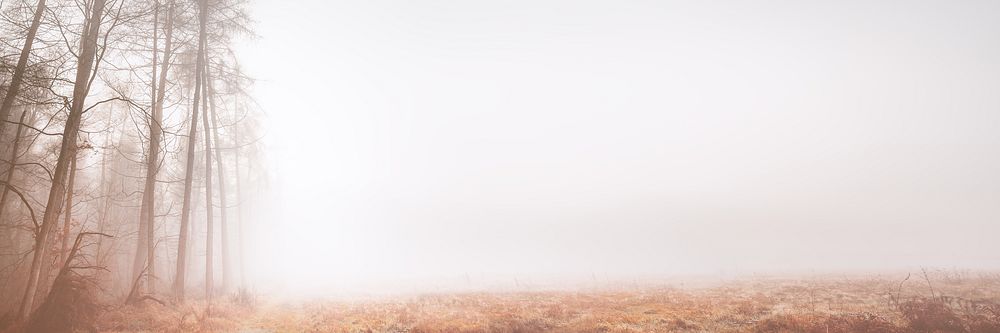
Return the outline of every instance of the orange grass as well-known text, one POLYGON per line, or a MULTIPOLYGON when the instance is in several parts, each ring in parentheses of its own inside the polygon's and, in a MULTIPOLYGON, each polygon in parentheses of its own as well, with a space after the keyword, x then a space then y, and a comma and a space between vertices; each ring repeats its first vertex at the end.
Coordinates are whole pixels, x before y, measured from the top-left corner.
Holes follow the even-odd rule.
POLYGON ((901 285, 898 279, 819 279, 797 280, 760 279, 733 281, 706 288, 680 288, 659 287, 571 292, 520 292, 431 294, 360 300, 335 300, 298 303, 260 303, 253 309, 217 301, 208 312, 204 304, 194 303, 179 307, 150 304, 139 307, 124 306, 109 308, 102 314, 96 329, 101 332, 516 332, 951 332, 1000 332, 1000 278, 981 275, 954 281, 938 278, 931 284, 913 279, 901 285))

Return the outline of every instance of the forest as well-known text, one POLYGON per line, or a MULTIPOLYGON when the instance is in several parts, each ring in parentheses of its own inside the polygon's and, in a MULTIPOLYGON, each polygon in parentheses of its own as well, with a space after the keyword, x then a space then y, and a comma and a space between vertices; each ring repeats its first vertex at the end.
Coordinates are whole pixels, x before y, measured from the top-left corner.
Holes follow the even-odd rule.
POLYGON ((81 311, 92 311, 93 303, 124 297, 124 303, 182 301, 190 298, 207 299, 246 288, 243 222, 246 193, 255 191, 253 179, 259 176, 259 114, 247 90, 254 80, 241 70, 239 59, 231 47, 234 39, 254 36, 243 1, 78 1, 42 0, 37 1, 7 1, 2 4, 2 96, 0 134, 2 165, 0 295, 4 323, 26 322, 31 331, 63 331, 57 318, 81 311))
POLYGON ((505 1, 145 0, 0 0, 0 333, 97 332, 349 332, 424 333, 625 332, 1000 333, 1000 153, 1000 1, 698 1, 514 0, 505 1))

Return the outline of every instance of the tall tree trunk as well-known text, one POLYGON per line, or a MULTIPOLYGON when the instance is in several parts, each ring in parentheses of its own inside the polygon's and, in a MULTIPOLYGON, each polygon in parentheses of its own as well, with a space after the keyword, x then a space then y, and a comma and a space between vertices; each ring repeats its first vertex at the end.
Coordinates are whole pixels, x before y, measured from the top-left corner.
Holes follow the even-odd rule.
MULTIPOLYGON (((208 96, 210 91, 207 89, 203 95, 203 109, 205 113, 203 120, 203 126, 205 137, 204 142, 205 164, 205 171, 206 233, 206 299, 211 300, 213 295, 214 279, 214 226, 213 219, 214 207, 212 201, 212 162, 211 129, 209 125, 209 119, 208 96)), ((205 79, 203 87, 208 89, 208 62, 206 57, 203 80, 205 79)))
POLYGON ((62 241, 61 251, 60 252, 59 264, 60 268, 68 258, 69 248, 69 242, 71 229, 74 188, 76 176, 78 158, 73 157, 69 171, 69 178, 68 182, 64 213, 64 219, 62 241))
POLYGON ((152 113, 149 123, 149 149, 146 162, 146 175, 140 210, 140 225, 145 226, 144 244, 145 248, 137 248, 133 271, 133 280, 138 279, 143 269, 141 262, 140 255, 145 254, 146 285, 148 292, 155 293, 155 208, 156 178, 158 174, 160 161, 159 156, 162 139, 162 122, 163 98, 165 93, 166 79, 171 53, 173 18, 173 4, 169 4, 167 13, 165 42, 162 59, 159 70, 159 81, 157 81, 158 31, 159 8, 160 4, 156 2, 154 12, 153 35, 153 52, 151 90, 152 113))
POLYGON ((177 266, 173 289, 175 295, 182 303, 185 297, 184 293, 186 269, 186 257, 191 210, 191 191, 193 182, 194 162, 195 156, 194 152, 196 143, 198 111, 202 86, 202 75, 204 64, 206 33, 207 7, 206 0, 199 0, 199 43, 196 64, 195 87, 187 147, 187 156, 184 193, 181 214, 182 214, 177 259, 177 266))
MULTIPOLYGON (((155 257, 155 186, 160 166, 159 157, 162 141, 162 122, 163 104, 167 80, 167 74, 172 53, 172 43, 174 12, 174 5, 172 1, 168 6, 166 24, 165 41, 157 89, 153 113, 153 122, 150 131, 150 163, 147 170, 148 177, 147 184, 151 193, 148 199, 147 225, 151 227, 147 230, 150 241, 147 248, 150 276, 147 280, 149 292, 155 292, 155 266, 153 265, 155 257)), ((154 42, 154 58, 156 50, 154 42)), ((156 76, 154 71, 153 80, 156 76)))
MULTIPOLYGON (((150 108, 151 114, 147 120, 150 142, 149 149, 146 153, 146 177, 140 203, 140 209, 138 221, 138 229, 135 252, 132 269, 132 283, 139 283, 143 271, 147 271, 147 276, 152 275, 154 261, 149 259, 148 253, 152 240, 152 232, 147 215, 150 210, 150 203, 155 195, 155 173, 152 169, 156 163, 156 159, 153 154, 155 124, 154 124, 157 87, 158 28, 159 10, 159 2, 154 0, 152 38, 152 53, 150 91, 150 108), (145 267, 148 262, 149 268, 145 267)), ((138 294, 129 292, 130 297, 138 294)))
POLYGON ((222 292, 228 291, 232 280, 231 261, 229 245, 229 229, 227 217, 228 203, 226 189, 225 167, 222 158, 222 150, 220 146, 219 129, 220 124, 215 101, 215 91, 212 83, 210 67, 206 67, 206 83, 212 120, 212 133, 216 148, 214 151, 216 164, 219 190, 219 200, 221 208, 220 220, 221 240, 222 272, 222 292))
POLYGON ((13 73, 9 87, 0 106, 0 136, 2 136, 3 130, 13 104, 17 97, 32 48, 33 43, 39 27, 42 16, 46 8, 45 4, 46 0, 38 0, 32 21, 27 32, 26 38, 21 50, 19 58, 13 73))
POLYGON ((33 255, 26 288, 19 310, 19 319, 27 319, 33 308, 34 298, 46 250, 46 240, 62 209, 62 202, 66 189, 65 179, 67 175, 70 161, 75 158, 77 148, 76 144, 80 126, 85 100, 88 93, 91 74, 95 60, 99 32, 104 12, 105 0, 94 0, 83 36, 77 66, 76 77, 74 83, 73 98, 62 137, 59 155, 54 172, 45 210, 40 228, 36 236, 33 255))

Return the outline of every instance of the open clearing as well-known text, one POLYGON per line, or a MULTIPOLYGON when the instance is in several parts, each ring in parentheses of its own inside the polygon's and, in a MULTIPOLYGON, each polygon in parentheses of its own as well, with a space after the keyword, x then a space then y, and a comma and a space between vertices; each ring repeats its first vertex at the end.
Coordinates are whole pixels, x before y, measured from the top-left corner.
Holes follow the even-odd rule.
POLYGON ((289 303, 257 301, 251 306, 234 297, 218 301, 207 311, 204 303, 194 303, 179 307, 165 306, 151 302, 142 307, 112 306, 102 313, 95 328, 98 332, 178 332, 185 331, 220 332, 1000 332, 1000 274, 937 272, 926 277, 915 274, 904 280, 905 274, 899 277, 781 279, 759 278, 721 282, 705 287, 676 286, 609 288, 575 291, 491 292, 432 294, 348 300, 335 300, 289 303))

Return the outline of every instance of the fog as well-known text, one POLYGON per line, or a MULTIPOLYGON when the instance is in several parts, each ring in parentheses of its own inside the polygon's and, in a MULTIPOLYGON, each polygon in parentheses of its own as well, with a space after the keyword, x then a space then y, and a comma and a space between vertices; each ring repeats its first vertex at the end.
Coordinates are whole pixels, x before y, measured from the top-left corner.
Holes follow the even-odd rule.
POLYGON ((476 286, 515 286, 704 275, 833 272, 878 272, 919 267, 997 269, 1000 264, 1000 153, 1000 1, 769 1, 765 2, 601 1, 260 1, 250 4, 259 37, 239 46, 243 67, 258 79, 253 93, 264 115, 270 191, 255 212, 254 270, 262 287, 299 292, 378 289, 387 286, 442 286, 454 281, 476 286))

